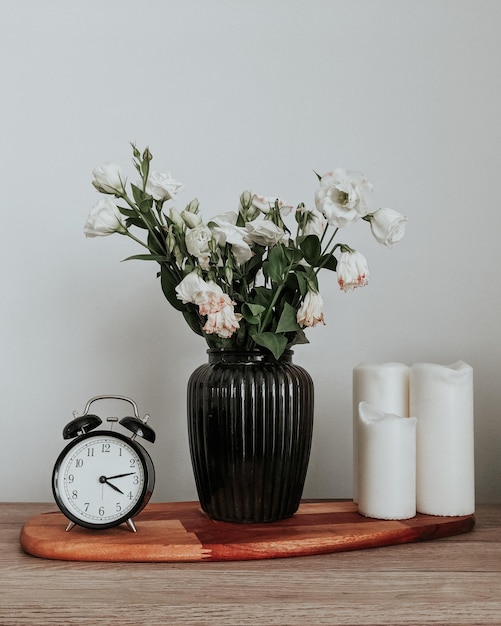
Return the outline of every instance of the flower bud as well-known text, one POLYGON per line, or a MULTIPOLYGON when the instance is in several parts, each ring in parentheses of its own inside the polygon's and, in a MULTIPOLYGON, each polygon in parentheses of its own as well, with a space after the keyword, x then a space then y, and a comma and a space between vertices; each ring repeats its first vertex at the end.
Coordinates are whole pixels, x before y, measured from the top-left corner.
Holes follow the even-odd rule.
POLYGON ((187 226, 192 229, 197 227, 202 221, 202 219, 199 215, 186 210, 181 212, 181 216, 187 226))
POLYGON ((170 207, 169 212, 169 217, 173 224, 178 227, 181 231, 184 227, 184 223, 182 218, 180 214, 174 207, 170 207))
POLYGON ((189 212, 190 213, 197 214, 199 210, 199 200, 195 197, 186 207, 185 211, 189 212))
POLYGON ((176 244, 173 251, 177 263, 181 266, 184 260, 184 256, 180 249, 178 245, 176 244))
POLYGON ((176 240, 174 235, 170 227, 166 238, 166 244, 168 251, 172 253, 173 252, 176 245, 176 240))
POLYGON ((241 207, 245 209, 249 209, 252 202, 252 195, 249 191, 245 191, 244 190, 240 196, 240 203, 241 207))

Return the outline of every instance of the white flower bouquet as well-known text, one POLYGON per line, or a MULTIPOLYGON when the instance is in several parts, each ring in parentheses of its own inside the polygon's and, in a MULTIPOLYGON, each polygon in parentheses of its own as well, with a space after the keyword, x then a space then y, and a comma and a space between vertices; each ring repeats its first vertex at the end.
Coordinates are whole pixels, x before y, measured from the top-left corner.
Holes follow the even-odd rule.
POLYGON ((319 290, 318 275, 322 269, 336 273, 340 289, 347 291, 367 284, 369 270, 364 256, 344 243, 334 242, 341 227, 360 219, 369 222, 372 233, 380 244, 391 247, 404 236, 407 218, 390 208, 371 209, 372 186, 362 174, 339 168, 320 177, 313 207, 300 203, 295 210, 296 233, 294 237, 284 221, 294 208, 278 198, 259 196, 248 191, 241 193, 237 209, 204 221, 199 211, 199 201, 195 198, 180 212, 171 202, 182 185, 167 174, 149 170, 152 157, 148 147, 142 153, 133 145, 133 162, 140 179, 127 190, 127 180, 120 166, 110 162, 94 170, 92 184, 103 196, 90 213, 84 231, 87 237, 103 236, 118 233, 130 237, 148 251, 128 258, 158 262, 161 287, 169 303, 182 313, 191 328, 205 339, 210 348, 267 349, 278 359, 287 348, 299 343, 308 343, 303 329, 324 322, 323 300, 319 290))

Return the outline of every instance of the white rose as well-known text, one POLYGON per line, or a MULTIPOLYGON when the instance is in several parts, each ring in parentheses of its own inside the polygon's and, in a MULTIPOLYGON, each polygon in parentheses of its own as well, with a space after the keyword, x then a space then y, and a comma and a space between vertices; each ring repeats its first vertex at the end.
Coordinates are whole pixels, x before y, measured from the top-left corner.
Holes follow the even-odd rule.
POLYGON ((227 212, 210 220, 217 225, 211 227, 215 239, 218 246, 222 248, 227 244, 230 244, 237 263, 240 265, 248 261, 252 256, 252 251, 247 241, 247 232, 245 228, 236 226, 238 215, 234 212, 227 212))
POLYGON ((103 193, 119 195, 123 192, 125 183, 125 178, 119 165, 112 163, 106 163, 93 170, 92 174, 94 178, 92 183, 97 190, 103 193))
POLYGON ((204 270, 208 270, 208 264, 210 256, 210 249, 209 245, 212 238, 212 232, 206 225, 201 224, 197 227, 186 232, 185 241, 186 247, 189 254, 196 257, 199 260, 200 264, 204 270))
POLYGON ((259 196, 255 194, 252 197, 252 202, 251 206, 266 214, 274 207, 277 201, 281 215, 285 216, 289 214, 293 207, 285 203, 285 201, 279 198, 273 197, 269 197, 259 196))
POLYGON ((405 228, 408 218, 393 210, 388 208, 381 208, 371 215, 369 215, 370 225, 372 233, 379 243, 388 247, 392 247, 396 243, 402 239, 405 233, 405 228))
POLYGON ((146 192, 150 195, 157 201, 166 201, 172 199, 179 189, 182 188, 182 184, 172 178, 170 173, 153 172, 149 174, 146 186, 146 192))
POLYGON ((207 284, 199 275, 197 271, 193 271, 185 277, 175 288, 176 293, 178 298, 185 304, 189 302, 192 303, 197 304, 203 300, 209 288, 207 284))
POLYGON ((252 243, 263 246, 272 246, 283 240, 288 238, 284 230, 269 220, 262 220, 260 221, 248 222, 245 226, 248 233, 248 239, 250 239, 252 243))
POLYGON ((124 219, 115 203, 110 198, 102 198, 94 207, 90 213, 84 228, 85 237, 106 236, 118 232, 122 234, 127 232, 124 219))
POLYGON ((372 186, 362 174, 341 168, 337 169, 322 176, 320 180, 320 186, 315 193, 315 201, 317 209, 324 215, 329 224, 337 228, 345 225, 367 215, 370 209, 369 198, 372 186))
POLYGON ((343 291, 351 290, 358 287, 367 285, 368 281, 369 271, 366 259, 362 254, 356 251, 345 251, 340 254, 337 265, 338 284, 343 291))
POLYGON ((309 290, 307 293, 300 308, 297 313, 297 321, 300 326, 305 327, 314 327, 317 323, 321 322, 325 325, 323 306, 323 297, 317 292, 309 290))

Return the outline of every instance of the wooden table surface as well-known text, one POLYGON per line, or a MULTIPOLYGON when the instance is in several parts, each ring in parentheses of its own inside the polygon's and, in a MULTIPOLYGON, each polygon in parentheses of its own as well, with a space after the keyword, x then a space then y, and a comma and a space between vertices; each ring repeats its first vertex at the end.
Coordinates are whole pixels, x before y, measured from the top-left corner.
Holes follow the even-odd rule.
POLYGON ((23 624, 38 625, 138 625, 145 626, 186 624, 228 626, 413 625, 417 626, 449 624, 467 626, 501 623, 501 505, 478 505, 475 525, 473 532, 432 541, 325 555, 254 561, 203 563, 90 563, 44 560, 25 554, 19 545, 19 533, 25 521, 34 515, 57 509, 51 504, 0 504, 0 625, 7 626, 23 624))

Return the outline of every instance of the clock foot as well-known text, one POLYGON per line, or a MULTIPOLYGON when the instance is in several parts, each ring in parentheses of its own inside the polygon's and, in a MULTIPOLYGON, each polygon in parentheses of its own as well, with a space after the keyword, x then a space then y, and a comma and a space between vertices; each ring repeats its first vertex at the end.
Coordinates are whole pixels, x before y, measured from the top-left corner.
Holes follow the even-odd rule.
POLYGON ((126 520, 126 523, 130 530, 135 533, 137 532, 136 526, 131 518, 130 518, 126 520))
POLYGON ((68 532, 69 531, 75 526, 75 523, 71 521, 70 521, 67 526, 65 530, 68 532))

